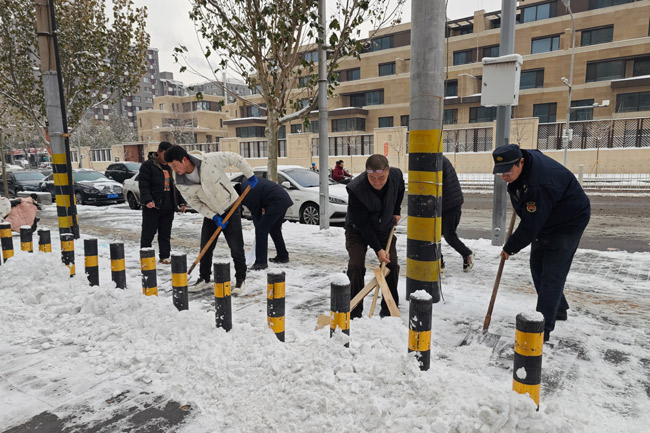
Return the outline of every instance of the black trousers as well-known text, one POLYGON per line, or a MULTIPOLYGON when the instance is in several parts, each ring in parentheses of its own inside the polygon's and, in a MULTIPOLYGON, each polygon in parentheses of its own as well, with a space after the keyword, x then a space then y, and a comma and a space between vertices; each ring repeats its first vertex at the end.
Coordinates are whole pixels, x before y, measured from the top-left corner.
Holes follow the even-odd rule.
MULTIPOLYGON (((235 278, 241 280, 245 280, 247 267, 246 266, 241 220, 241 212, 237 209, 229 219, 226 228, 222 232, 230 249, 235 269, 235 278)), ((206 281, 210 281, 213 261, 212 261, 214 249, 218 240, 218 237, 210 246, 200 261, 199 276, 206 281)), ((201 251, 217 229, 217 225, 212 219, 204 218, 201 233, 201 251)))
POLYGON ((442 212, 442 233, 447 243, 463 257, 469 256, 472 252, 460 239, 457 234, 456 231, 460 221, 461 215, 461 205, 442 212))
MULTIPOLYGON (((361 235, 359 231, 351 228, 346 228, 345 232, 346 240, 346 248, 349 255, 349 259, 347 273, 351 286, 351 299, 355 297, 361 290, 364 286, 365 271, 365 261, 368 245, 361 235)), ((396 237, 394 236, 389 250, 390 262, 386 267, 391 271, 386 277, 386 281, 396 305, 399 305, 399 297, 397 289, 399 277, 399 267, 397 258, 396 245, 396 237)), ((350 312, 351 318, 361 317, 363 312, 363 302, 360 302, 355 309, 350 312)), ((380 315, 388 315, 390 314, 386 303, 382 296, 380 315)), ((382 245, 387 245, 389 232, 379 236, 380 241, 382 245)))
POLYGON ((151 247, 155 235, 158 233, 159 259, 170 258, 171 245, 170 241, 173 221, 174 217, 174 210, 160 210, 143 207, 142 218, 142 224, 140 248, 151 247))
POLYGON ((268 256, 268 236, 270 235, 273 241, 279 258, 288 258, 289 256, 282 234, 282 226, 286 212, 286 209, 279 211, 266 211, 259 220, 254 221, 256 246, 255 251, 256 257, 255 264, 267 264, 268 256))

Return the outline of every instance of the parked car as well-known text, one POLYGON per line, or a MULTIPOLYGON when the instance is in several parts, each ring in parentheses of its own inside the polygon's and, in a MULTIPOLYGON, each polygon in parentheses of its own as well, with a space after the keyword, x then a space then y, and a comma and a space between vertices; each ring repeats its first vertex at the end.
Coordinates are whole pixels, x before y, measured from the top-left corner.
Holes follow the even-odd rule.
POLYGON ((127 179, 131 178, 138 173, 141 165, 142 164, 138 162, 127 161, 125 162, 121 162, 110 164, 105 171, 104 174, 107 178, 112 179, 118 182, 123 183, 127 179))
MULTIPOLYGON (((94 169, 73 169, 74 192, 77 204, 105 204, 122 203, 125 201, 121 183, 106 178, 102 173, 95 170, 94 169)), ((54 200, 56 194, 52 173, 41 182, 40 187, 41 191, 50 192, 54 200)))
MULTIPOLYGON (((140 201, 139 178, 139 174, 137 174, 133 177, 125 180, 123 187, 123 192, 126 200, 130 208, 134 210, 138 210, 142 207, 142 203, 140 201)), ((186 206, 186 212, 195 212, 188 203, 186 206)))
MULTIPOLYGON (((278 180, 281 185, 286 188, 294 204, 287 211, 285 218, 307 224, 319 224, 320 215, 319 202, 319 173, 300 166, 278 166, 278 180)), ((344 222, 347 211, 348 196, 346 186, 330 180, 329 185, 329 216, 330 222, 338 223, 344 222)), ((253 169, 256 176, 267 178, 267 167, 257 167, 253 169)), ((238 174, 231 177, 232 183, 241 183, 246 177, 242 174, 238 174)), ((243 216, 248 216, 246 209, 243 216)))
MULTIPOLYGON (((18 192, 25 191, 40 191, 40 184, 45 177, 40 171, 34 170, 23 170, 9 171, 9 169, 6 173, 9 198, 13 198, 17 197, 18 192)), ((0 194, 4 194, 4 177, 0 172, 0 194)))

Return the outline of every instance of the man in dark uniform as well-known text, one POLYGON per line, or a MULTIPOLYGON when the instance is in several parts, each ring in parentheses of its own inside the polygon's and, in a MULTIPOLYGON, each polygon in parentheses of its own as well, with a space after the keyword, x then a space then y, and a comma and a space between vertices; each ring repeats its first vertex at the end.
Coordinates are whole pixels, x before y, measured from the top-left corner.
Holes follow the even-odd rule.
POLYGON ((148 160, 141 165, 138 180, 140 192, 140 201, 143 206, 142 219, 141 248, 151 247, 154 236, 158 232, 159 256, 159 263, 170 264, 170 253, 171 247, 170 242, 173 219, 177 206, 180 206, 181 212, 185 212, 185 201, 174 186, 174 182, 171 170, 164 158, 164 152, 173 146, 168 142, 163 141, 159 144, 157 153, 151 152, 148 160))
POLYGON ((536 150, 522 150, 517 145, 509 144, 498 148, 492 153, 495 165, 493 173, 501 176, 508 184, 507 190, 516 213, 520 218, 520 223, 503 248, 501 255, 507 259, 531 243, 530 263, 531 273, 538 296, 536 310, 542 313, 545 319, 544 341, 548 341, 550 333, 554 330, 556 320, 566 320, 569 307, 563 293, 564 284, 581 237, 590 219, 590 202, 574 175, 562 165, 536 150))
MULTIPOLYGON (((262 270, 268 267, 267 259, 268 253, 268 239, 269 233, 275 245, 277 256, 270 259, 271 262, 280 263, 289 263, 289 255, 282 234, 282 224, 287 210, 293 203, 285 188, 264 178, 259 178, 257 187, 249 191, 241 203, 250 210, 255 228, 255 262, 249 270, 262 270)), ((249 186, 246 180, 236 188, 240 194, 249 186)))
MULTIPOLYGON (((405 191, 403 175, 400 169, 390 167, 387 158, 382 155, 376 154, 369 157, 366 162, 366 171, 355 178, 346 186, 349 196, 345 225, 346 247, 349 257, 347 274, 351 284, 351 298, 361 291, 364 285, 366 252, 369 245, 374 250, 380 263, 386 263, 390 272, 386 278, 387 283, 396 304, 400 304, 397 290, 399 271, 396 248, 396 240, 394 236, 388 253, 385 249, 392 227, 399 222, 401 205, 405 191)), ((362 301, 350 314, 351 318, 362 317, 363 307, 362 301)), ((390 314, 386 302, 382 298, 380 314, 381 318, 390 314)))
MULTIPOLYGON (((463 268, 464 272, 468 272, 473 268, 474 253, 461 241, 456 232, 461 216, 461 210, 464 199, 459 181, 453 166, 446 156, 443 155, 442 211, 442 233, 447 243, 463 257, 463 268)), ((444 268, 444 262, 441 254, 441 268, 444 268)))

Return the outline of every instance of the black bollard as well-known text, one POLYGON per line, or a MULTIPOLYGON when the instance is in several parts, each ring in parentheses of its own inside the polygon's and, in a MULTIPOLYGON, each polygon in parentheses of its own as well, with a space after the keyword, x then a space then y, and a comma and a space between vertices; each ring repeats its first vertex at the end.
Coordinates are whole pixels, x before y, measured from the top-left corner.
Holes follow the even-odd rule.
POLYGON ((173 291, 172 296, 173 300, 173 304, 179 311, 188 310, 187 270, 187 261, 186 254, 177 254, 173 253, 171 257, 172 287, 173 291))
MULTIPOLYGON (((350 283, 346 276, 342 275, 341 277, 331 282, 331 300, 330 323, 330 337, 332 337, 337 327, 341 329, 343 333, 349 336, 350 334, 350 283)), ((344 345, 349 348, 349 342, 344 345)))
POLYGON ((60 235, 61 245, 62 262, 70 269, 70 278, 76 275, 75 263, 74 240, 74 235, 71 233, 63 233, 60 235))
POLYGON ((427 371, 430 367, 431 323, 432 325, 432 311, 433 297, 422 289, 410 294, 409 317, 409 331, 408 352, 416 352, 416 358, 418 359, 421 371, 427 371))
POLYGON ((268 325, 273 331, 281 342, 285 341, 285 271, 272 271, 267 273, 267 321, 268 325))
POLYGON ((217 328, 222 328, 227 332, 232 329, 231 285, 230 270, 230 262, 216 262, 213 264, 214 284, 215 308, 215 323, 217 328))
POLYGON ((155 256, 155 251, 152 247, 140 248, 140 255, 142 278, 142 286, 143 294, 147 296, 158 296, 156 263, 155 256))
POLYGON ((28 252, 33 253, 33 236, 31 226, 21 226, 20 229, 21 251, 25 251, 28 252))
POLYGON ((98 250, 98 243, 97 239, 84 239, 85 272, 87 276, 90 286, 98 286, 99 284, 98 250))
POLYGON ((109 245, 110 252, 112 281, 116 283, 116 288, 126 289, 126 277, 125 264, 124 243, 113 243, 109 245))
POLYGON ((0 240, 2 247, 2 257, 4 262, 5 262, 14 255, 13 244, 11 229, 11 224, 7 222, 2 222, 4 223, 0 223, 0 240))
POLYGON ((38 233, 39 237, 39 252, 51 253, 52 251, 50 229, 39 229, 37 233, 38 233))
POLYGON ((542 365, 542 356, 544 329, 544 319, 541 313, 535 312, 529 313, 521 313, 516 316, 516 329, 514 353, 513 382, 513 390, 521 394, 529 394, 539 408, 540 389, 542 365))

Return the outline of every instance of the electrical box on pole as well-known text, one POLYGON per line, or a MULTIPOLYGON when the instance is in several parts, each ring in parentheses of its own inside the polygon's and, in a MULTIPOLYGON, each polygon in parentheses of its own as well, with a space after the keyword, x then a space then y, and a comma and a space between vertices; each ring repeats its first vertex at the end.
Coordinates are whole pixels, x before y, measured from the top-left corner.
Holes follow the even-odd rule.
POLYGON ((515 106, 518 104, 521 68, 524 59, 518 54, 511 54, 498 57, 486 57, 482 59, 483 69, 481 100, 481 106, 515 106))

